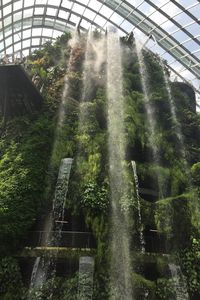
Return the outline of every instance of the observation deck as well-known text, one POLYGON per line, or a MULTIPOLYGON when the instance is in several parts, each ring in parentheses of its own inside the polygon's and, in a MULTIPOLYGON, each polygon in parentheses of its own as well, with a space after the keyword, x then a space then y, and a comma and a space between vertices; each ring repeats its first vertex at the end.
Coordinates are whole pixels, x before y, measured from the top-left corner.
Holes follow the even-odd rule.
POLYGON ((22 65, 8 64, 0 65, 0 114, 4 120, 14 117, 23 115, 27 113, 32 113, 36 111, 40 110, 43 102, 43 99, 40 93, 27 74, 22 65))

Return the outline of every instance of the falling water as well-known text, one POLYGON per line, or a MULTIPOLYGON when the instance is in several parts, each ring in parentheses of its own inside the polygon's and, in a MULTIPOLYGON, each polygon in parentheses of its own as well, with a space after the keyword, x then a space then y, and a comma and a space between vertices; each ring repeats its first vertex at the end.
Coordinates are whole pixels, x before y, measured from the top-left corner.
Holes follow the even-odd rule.
MULTIPOLYGON (((155 115, 154 110, 150 102, 149 94, 150 94, 148 86, 147 72, 145 64, 142 50, 142 46, 139 40, 135 39, 136 46, 136 50, 138 59, 140 76, 141 78, 142 88, 144 96, 144 104, 147 117, 149 125, 149 140, 153 154, 153 159, 154 163, 159 164, 161 160, 160 153, 160 151, 157 145, 156 140, 156 119, 155 115)), ((161 177, 158 171, 157 172, 158 183, 159 191, 159 198, 163 198, 163 192, 162 188, 161 177)))
POLYGON ((79 257, 79 286, 78 288, 79 292, 79 296, 81 300, 92 300, 93 290, 93 284, 94 266, 94 258, 89 256, 79 257))
MULTIPOLYGON (((72 38, 70 42, 71 50, 70 56, 68 64, 68 69, 67 74, 65 78, 63 93, 61 102, 59 108, 58 117, 58 121, 56 130, 55 135, 55 140, 51 157, 51 161, 53 161, 55 155, 57 150, 58 144, 57 146, 58 132, 62 126, 65 118, 65 106, 67 99, 69 95, 69 81, 68 74, 74 70, 73 62, 74 64, 74 53, 76 49, 79 42, 79 39, 77 31, 75 31, 72 38)), ((28 297, 29 300, 33 299, 32 298, 32 289, 42 286, 46 279, 48 270, 51 264, 51 259, 45 259, 45 257, 37 257, 34 264, 31 279, 30 287, 28 297)), ((59 236, 52 236, 51 234, 53 226, 53 220, 52 211, 47 217, 44 228, 44 234, 42 238, 41 245, 44 246, 48 246, 55 243, 59 236)), ((55 209, 55 214, 54 219, 57 213, 56 209, 57 211, 57 206, 55 202, 56 197, 55 197, 53 205, 55 209)), ((62 223, 56 223, 56 230, 62 227, 62 223)), ((58 177, 59 178, 60 174, 58 177)))
POLYGON ((187 161, 186 152, 183 135, 182 133, 181 126, 178 120, 175 106, 170 85, 169 80, 166 73, 164 64, 162 60, 160 60, 161 68, 162 66, 164 80, 170 106, 170 110, 174 126, 175 132, 176 135, 180 146, 179 149, 179 150, 181 154, 181 158, 183 159, 183 163, 185 168, 185 171, 187 175, 188 181, 190 186, 192 185, 190 172, 190 168, 187 161))
POLYGON ((110 194, 111 192, 111 272, 110 276, 111 280, 111 299, 129 300, 133 300, 133 294, 131 278, 132 272, 131 264, 130 247, 129 208, 128 207, 129 203, 123 203, 127 201, 128 189, 124 174, 125 170, 124 163, 125 155, 124 104, 122 85, 122 77, 121 54, 120 42, 117 33, 108 30, 107 39, 107 86, 108 108, 108 138, 109 160, 110 194), (123 209, 124 205, 127 209, 123 209))
MULTIPOLYGON (((61 160, 61 162, 57 181, 54 200, 53 202, 52 217, 51 219, 53 224, 49 224, 47 235, 45 231, 46 238, 45 247, 51 246, 58 247, 60 242, 61 236, 64 217, 64 212, 66 195, 68 190, 68 184, 72 162, 74 160, 70 158, 65 158, 61 160)), ((47 279, 49 277, 53 278, 55 273, 55 254, 54 257, 46 257, 48 256, 41 257, 37 257, 35 261, 32 273, 29 294, 28 299, 31 300, 32 298, 32 290, 35 288, 41 288, 44 283, 47 279)))
POLYGON ((165 85, 167 92, 169 102, 170 106, 170 110, 172 117, 173 122, 175 126, 175 132, 177 137, 180 144, 180 148, 181 154, 184 159, 186 158, 185 148, 184 143, 183 136, 180 125, 179 121, 178 121, 175 107, 174 100, 172 95, 171 88, 169 82, 169 80, 166 73, 163 61, 161 59, 160 62, 162 68, 165 85))
POLYGON ((91 92, 93 88, 93 84, 94 70, 93 66, 94 62, 93 42, 93 33, 91 27, 87 36, 86 47, 85 54, 85 58, 83 68, 83 84, 82 97, 82 101, 88 101, 91 95, 91 92))
MULTIPOLYGON (((88 117, 89 112, 89 108, 91 104, 91 99, 95 90, 95 86, 98 85, 99 81, 101 78, 101 74, 103 63, 105 63, 106 58, 105 43, 105 38, 103 37, 96 39, 94 37, 91 28, 87 36, 85 52, 85 57, 83 67, 83 83, 81 99, 79 115, 79 125, 78 132, 82 134, 85 130, 88 135, 87 127, 89 116, 88 117)), ((81 152, 79 143, 79 152, 81 152)))
POLYGON ((179 300, 189 300, 189 295, 188 295, 186 282, 183 274, 182 273, 180 266, 178 266, 172 263, 169 263, 169 267, 173 281, 176 295, 176 299, 179 300))
MULTIPOLYGON (((68 97, 70 97, 69 85, 70 87, 69 80, 69 74, 74 71, 74 56, 78 46, 79 48, 79 41, 80 43, 79 37, 77 32, 76 30, 73 34, 72 38, 69 42, 69 44, 71 48, 70 55, 69 59, 67 72, 65 76, 64 83, 64 87, 61 102, 59 107, 58 118, 57 129, 62 126, 65 118, 65 107, 68 97)), ((53 157, 54 153, 54 152, 56 149, 57 144, 55 143, 53 149, 52 154, 53 157)), ((55 136, 55 141, 56 142, 56 138, 55 136)))
POLYGON ((140 238, 141 252, 144 253, 145 251, 145 242, 143 232, 142 226, 141 209, 140 199, 139 192, 139 183, 137 173, 136 165, 135 161, 131 161, 133 171, 134 175, 135 185, 136 192, 137 204, 138 215, 139 223, 139 230, 140 238))

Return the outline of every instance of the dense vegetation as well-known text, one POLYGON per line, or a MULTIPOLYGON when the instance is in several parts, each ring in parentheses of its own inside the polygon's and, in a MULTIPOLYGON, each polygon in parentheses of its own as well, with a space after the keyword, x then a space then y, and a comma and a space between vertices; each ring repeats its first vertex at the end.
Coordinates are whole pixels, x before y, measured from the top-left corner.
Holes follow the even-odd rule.
MULTIPOLYGON (((34 114, 12 119, 1 129, 0 150, 0 253, 1 257, 0 268, 0 299, 24 299, 27 294, 28 285, 23 278, 19 267, 20 263, 19 255, 26 243, 29 232, 39 217, 51 205, 60 161, 63 157, 73 157, 74 159, 65 208, 74 216, 83 216, 88 228, 93 232, 97 242, 97 248, 95 257, 94 300, 109 299, 109 206, 109 189, 106 111, 107 107, 106 90, 106 64, 102 65, 100 76, 101 80, 95 81, 91 98, 81 103, 83 79, 83 68, 85 48, 85 37, 74 47, 71 53, 70 36, 67 32, 53 44, 47 43, 44 48, 33 53, 28 60, 28 70, 31 76, 37 73, 44 87, 43 92, 44 102, 42 110, 34 114), (65 74, 67 74, 67 98, 63 87, 66 82, 65 74), (58 124, 61 109, 64 116, 63 121, 58 124), (84 122, 80 124, 80 111, 84 122)), ((160 152, 161 159, 155 163, 149 138, 149 126, 146 116, 138 60, 133 47, 122 42, 123 54, 123 83, 125 103, 125 119, 127 180, 132 192, 130 196, 133 200, 132 214, 134 223, 132 237, 134 242, 132 247, 134 268, 133 283, 136 299, 162 299, 175 299, 175 287, 166 262, 159 254, 153 258, 134 258, 140 246, 138 235, 139 229, 136 199, 134 192, 134 179, 132 174, 130 160, 136 160, 140 186, 155 191, 154 199, 149 200, 141 196, 142 219, 144 232, 149 239, 149 228, 159 230, 165 245, 161 251, 170 253, 176 263, 180 265, 186 278, 187 286, 191 299, 197 299, 200 295, 200 247, 199 232, 200 212, 199 208, 200 194, 200 116, 191 107, 193 95, 177 83, 170 83, 178 121, 173 120, 162 68, 157 57, 144 51, 144 57, 148 74, 150 104, 156 116, 155 142, 160 152), (177 126, 183 134, 184 152, 176 132, 177 126), (148 268, 149 264, 156 275, 149 275, 148 268)), ((36 295, 35 299, 48 299, 53 290, 53 299, 77 299, 78 276, 75 272, 68 278, 57 276, 54 282, 50 279, 36 295)), ((156 246, 151 251, 155 252, 156 246)))

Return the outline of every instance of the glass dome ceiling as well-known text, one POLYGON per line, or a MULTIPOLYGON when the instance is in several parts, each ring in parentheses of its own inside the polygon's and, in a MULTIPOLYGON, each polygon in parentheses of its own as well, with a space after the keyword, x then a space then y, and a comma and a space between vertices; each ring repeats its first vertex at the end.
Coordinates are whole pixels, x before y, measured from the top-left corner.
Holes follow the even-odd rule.
POLYGON ((146 47, 152 51, 158 54, 167 61, 169 67, 173 72, 173 76, 187 81, 194 86, 197 93, 199 93, 200 79, 200 0, 194 0, 101 0, 16 0, 12 1, 8 0, 0 0, 0 56, 3 57, 7 54, 14 58, 25 56, 36 49, 41 48, 43 43, 49 40, 53 40, 64 32, 77 26, 83 31, 88 30, 91 25, 105 31, 107 26, 113 25, 118 28, 121 35, 129 34, 131 31, 143 40, 146 47))

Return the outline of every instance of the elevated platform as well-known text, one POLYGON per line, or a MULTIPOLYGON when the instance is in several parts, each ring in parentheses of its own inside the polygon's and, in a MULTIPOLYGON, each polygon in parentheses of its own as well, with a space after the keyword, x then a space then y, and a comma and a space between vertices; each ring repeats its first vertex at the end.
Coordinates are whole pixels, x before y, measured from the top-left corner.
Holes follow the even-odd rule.
POLYGON ((0 65, 0 114, 5 120, 16 116, 20 116, 26 113, 31 113, 39 110, 42 105, 43 99, 40 93, 30 79, 21 65, 14 65, 10 64, 8 65, 0 65))
POLYGON ((60 258, 70 258, 70 259, 74 258, 78 258, 79 256, 83 256, 87 255, 94 256, 96 252, 96 249, 90 248, 78 248, 58 247, 37 247, 33 248, 29 247, 25 247, 22 252, 17 256, 20 257, 25 257, 29 258, 42 257, 48 256, 54 257, 54 256, 59 259, 60 258))

